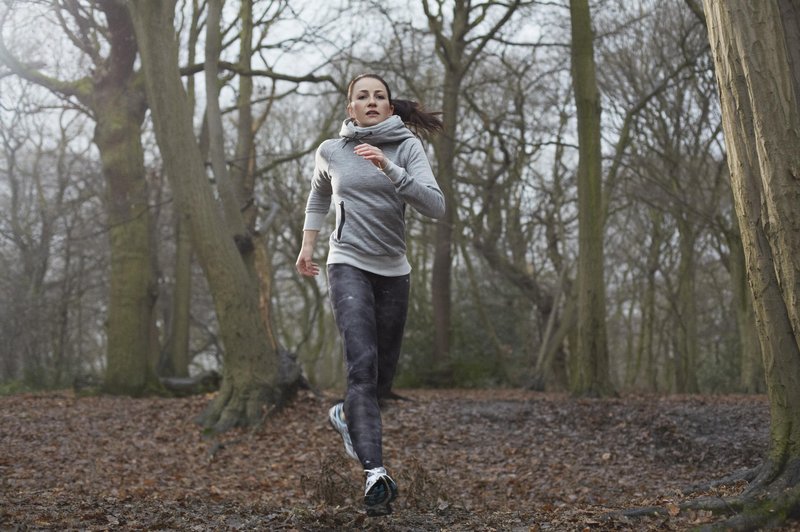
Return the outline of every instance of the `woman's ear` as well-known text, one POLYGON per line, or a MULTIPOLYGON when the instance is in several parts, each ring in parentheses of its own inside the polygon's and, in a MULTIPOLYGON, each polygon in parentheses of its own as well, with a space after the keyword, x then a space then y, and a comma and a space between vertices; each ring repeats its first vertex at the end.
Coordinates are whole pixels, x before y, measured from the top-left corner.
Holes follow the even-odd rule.
POLYGON ((353 115, 352 107, 350 103, 348 103, 346 107, 346 108, 348 115, 349 118, 353 119, 355 118, 353 115))

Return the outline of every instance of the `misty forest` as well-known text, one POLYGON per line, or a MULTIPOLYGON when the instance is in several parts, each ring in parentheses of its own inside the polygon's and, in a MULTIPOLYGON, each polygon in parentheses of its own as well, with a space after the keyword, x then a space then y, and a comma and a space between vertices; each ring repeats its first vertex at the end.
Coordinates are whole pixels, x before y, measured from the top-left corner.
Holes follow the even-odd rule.
POLYGON ((14 529, 297 530, 615 530, 754 529, 791 526, 800 510, 800 8, 798 0, 419 0, 379 2, 372 0, 4 0, 0 9, 0 439, 0 524, 14 529), (329 212, 314 253, 324 273, 309 279, 295 270, 318 145, 336 136, 347 113, 347 82, 360 73, 377 73, 389 82, 394 97, 415 100, 441 115, 443 132, 420 136, 448 208, 440 220, 405 211, 407 255, 412 267, 408 316, 394 392, 384 411, 387 462, 397 471, 401 495, 393 515, 378 521, 364 517, 339 438, 327 425, 326 410, 344 391, 346 372, 323 267, 335 216, 329 212))

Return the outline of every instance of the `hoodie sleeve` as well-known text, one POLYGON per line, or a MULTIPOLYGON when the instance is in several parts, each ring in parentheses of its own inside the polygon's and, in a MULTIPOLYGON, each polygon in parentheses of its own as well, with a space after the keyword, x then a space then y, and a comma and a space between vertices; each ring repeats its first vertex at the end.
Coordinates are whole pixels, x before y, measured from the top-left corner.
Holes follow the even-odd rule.
POLYGON ((445 203, 444 196, 434 176, 428 159, 420 140, 412 137, 401 146, 398 160, 405 164, 405 168, 391 161, 387 162, 384 172, 394 185, 400 197, 419 212, 424 215, 433 218, 442 218, 445 213, 445 203))
POLYGON ((329 158, 326 152, 326 143, 322 143, 316 152, 315 159, 315 166, 311 186, 311 190, 308 196, 305 213, 305 218, 303 230, 314 230, 319 231, 330 208, 332 193, 332 188, 330 176, 328 171, 329 165, 329 158))

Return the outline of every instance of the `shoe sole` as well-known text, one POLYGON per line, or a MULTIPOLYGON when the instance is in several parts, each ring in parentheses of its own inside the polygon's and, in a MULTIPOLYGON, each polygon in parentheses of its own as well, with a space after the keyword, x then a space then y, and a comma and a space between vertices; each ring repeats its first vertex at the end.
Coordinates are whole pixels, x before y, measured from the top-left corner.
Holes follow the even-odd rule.
POLYGON ((396 487, 393 489, 386 480, 381 479, 382 487, 378 489, 382 492, 382 496, 376 493, 372 493, 365 496, 364 501, 365 503, 367 516, 372 517, 376 517, 390 515, 392 512, 391 504, 397 497, 398 493, 396 487), (384 500, 376 501, 369 501, 373 497, 380 497, 384 500), (388 496, 384 491, 384 490, 388 491, 388 496))
POLYGON ((392 514, 392 510, 391 505, 387 504, 385 506, 379 507, 367 507, 366 513, 368 517, 379 517, 386 516, 392 514))

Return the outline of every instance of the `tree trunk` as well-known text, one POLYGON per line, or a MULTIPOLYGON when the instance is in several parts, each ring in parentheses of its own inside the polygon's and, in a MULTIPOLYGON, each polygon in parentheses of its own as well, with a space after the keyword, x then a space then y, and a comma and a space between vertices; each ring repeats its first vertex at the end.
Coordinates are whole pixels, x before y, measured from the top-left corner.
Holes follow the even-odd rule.
MULTIPOLYGON (((169 332, 163 355, 160 377, 188 377, 190 373, 189 369, 192 359, 190 351, 191 323, 192 275, 193 252, 188 218, 175 208, 174 217, 175 243, 175 255, 173 280, 174 284, 168 315, 169 332)), ((195 64, 197 44, 200 38, 202 10, 198 0, 192 0, 192 14, 188 30, 187 54, 188 64, 195 64)), ((186 82, 186 89, 189 109, 194 110, 196 101, 195 76, 190 76, 186 82)))
POLYGON ((104 389, 107 393, 137 395, 158 387, 153 361, 159 351, 151 352, 156 295, 150 215, 140 127, 144 119, 146 107, 143 90, 137 83, 133 67, 136 54, 136 44, 129 14, 123 5, 107 1, 101 2, 108 24, 111 49, 103 75, 95 80, 91 100, 96 119, 94 139, 100 154, 106 185, 106 205, 108 216, 111 264, 109 296, 107 363, 104 389))
POLYGON ((111 264, 107 326, 107 364, 103 391, 112 394, 141 395, 155 382, 155 368, 151 364, 151 329, 156 298, 155 281, 151 260, 150 228, 142 149, 140 141, 140 121, 124 112, 124 95, 108 103, 116 104, 117 112, 99 114, 95 140, 100 153, 107 189, 106 203, 108 216, 111 264))
MULTIPOLYGON (((136 43, 129 15, 123 3, 112 0, 97 0, 96 5, 105 14, 106 24, 107 52, 87 37, 85 45, 95 44, 97 48, 92 51, 93 75, 73 82, 65 82, 46 76, 14 58, 3 46, 0 50, 0 58, 14 73, 55 93, 75 98, 92 111, 96 124, 94 139, 99 151, 106 184, 106 208, 108 216, 111 264, 107 332, 107 367, 105 389, 106 393, 140 395, 157 383, 151 361, 158 356, 153 352, 154 306, 155 300, 153 262, 154 254, 150 231, 150 215, 147 197, 140 128, 146 108, 142 89, 138 84, 135 73, 136 43)), ((77 25, 78 38, 87 36, 95 21, 81 20, 77 25)), ((79 18, 73 5, 56 5, 74 18, 79 18)), ((67 25, 67 16, 63 15, 62 24, 67 25)))
POLYGON ((570 389, 573 394, 585 396, 604 396, 612 392, 609 375, 606 329, 606 317, 603 258, 603 231, 604 219, 602 199, 602 169, 600 123, 601 108, 596 78, 593 45, 593 36, 588 0, 570 0, 570 10, 572 30, 572 72, 578 122, 579 155, 578 178, 579 255, 578 264, 578 344, 575 359, 570 365, 570 389))
POLYGON ((192 278, 192 250, 191 237, 188 225, 190 221, 180 213, 175 212, 175 256, 173 281, 174 283, 169 314, 169 334, 165 347, 165 359, 161 376, 188 377, 191 360, 189 345, 190 341, 192 278))
POLYGON ((798 53, 798 14, 792 2, 732 0, 704 0, 708 29, 720 91, 724 130, 736 210, 744 249, 748 280, 752 291, 766 376, 771 418, 769 455, 753 488, 768 486, 778 488, 796 485, 800 466, 800 300, 800 190, 800 95, 798 53))
POLYGON ((657 368, 655 362, 655 346, 654 341, 656 322, 656 275, 661 259, 661 248, 664 237, 662 229, 663 217, 662 213, 654 209, 649 212, 652 225, 647 253, 645 279, 640 310, 641 315, 640 326, 636 348, 635 362, 626 381, 628 387, 640 384, 645 390, 657 391, 657 368))
POLYGON ((444 67, 444 75, 442 91, 442 120, 445 127, 434 143, 437 163, 437 180, 445 198, 446 210, 445 216, 436 222, 434 257, 432 272, 432 304, 434 328, 433 365, 435 380, 446 381, 450 379, 450 350, 452 338, 452 262, 454 229, 457 219, 457 202, 455 196, 455 166, 457 131, 459 118, 460 92, 465 70, 466 34, 470 7, 468 3, 457 1, 452 7, 451 36, 445 36, 442 25, 444 19, 430 13, 426 1, 425 6, 430 29, 436 33, 439 44, 437 51, 444 67))
MULTIPOLYGON (((255 130, 252 110, 253 84, 252 77, 245 75, 240 75, 238 80, 239 88, 237 99, 238 120, 237 125, 237 141, 234 160, 231 166, 231 173, 232 181, 242 202, 241 209, 243 216, 244 225, 251 233, 255 230, 258 212, 255 200, 255 130)), ((239 17, 242 26, 240 34, 239 67, 241 71, 248 71, 252 69, 251 60, 252 55, 253 21, 252 2, 241 2, 239 17)))
POLYGON ((563 362, 565 358, 564 347, 567 337, 574 328, 577 321, 577 304, 574 298, 568 293, 559 292, 547 320, 547 325, 542 337, 541 343, 532 374, 531 388, 543 391, 550 389, 558 390, 568 386, 568 379, 562 370, 563 362), (559 307, 559 300, 564 298, 565 295, 567 300, 562 311, 559 307), (547 387, 546 382, 553 382, 553 386, 547 387))
MULTIPOLYGON (((237 99, 238 120, 237 125, 237 140, 234 160, 231 166, 231 180, 241 201, 241 211, 245 230, 252 240, 253 250, 250 255, 244 256, 259 287, 259 309, 270 346, 278 353, 279 347, 273 324, 272 303, 272 257, 264 239, 256 231, 259 210, 255 198, 255 137, 258 127, 253 119, 252 101, 253 95, 253 81, 250 75, 240 75, 237 99)), ((241 25, 240 37, 239 66, 240 71, 245 72, 252 70, 253 6, 251 2, 241 2, 239 14, 241 25)), ((291 369, 299 375, 299 368, 291 369)))
POLYGON ((278 354, 269 346, 258 308, 258 290, 249 273, 230 234, 207 181, 199 148, 192 127, 192 116, 181 81, 177 62, 178 52, 173 25, 175 1, 140 0, 129 4, 133 15, 156 135, 179 209, 188 218, 195 252, 207 278, 216 309, 225 356, 222 390, 200 419, 202 423, 217 430, 224 430, 237 425, 255 424, 262 419, 264 407, 282 401, 278 354))
POLYGON ((696 269, 695 260, 695 235, 690 223, 683 219, 678 218, 680 255, 678 279, 678 332, 676 336, 677 346, 676 359, 676 392, 681 393, 696 393, 700 390, 696 375, 698 352, 697 308, 695 290, 696 269))
POLYGON ((459 72, 447 70, 444 78, 442 116, 444 124, 444 130, 436 140, 437 179, 445 199, 446 213, 444 217, 436 222, 434 257, 432 272, 432 303, 434 326, 433 364, 434 371, 444 373, 438 377, 446 381, 450 360, 450 348, 452 333, 451 315, 452 311, 452 285, 451 276, 452 268, 453 232, 457 214, 454 185, 454 162, 456 151, 456 130, 458 119, 459 100, 458 96, 461 81, 459 72))
POLYGON ((232 237, 239 245, 240 253, 245 257, 252 255, 251 235, 246 231, 242 215, 242 200, 229 172, 225 152, 225 147, 221 108, 219 102, 219 81, 217 65, 220 59, 221 39, 220 27, 222 8, 222 0, 209 0, 206 27, 205 57, 204 68, 206 92, 206 123, 208 128, 209 154, 221 206, 224 214, 223 218, 232 237))
POLYGON ((746 271, 745 257, 740 235, 738 231, 728 237, 729 255, 729 269, 732 281, 733 300, 740 346, 740 373, 741 391, 754 394, 764 393, 766 388, 758 332, 752 299, 752 295, 748 286, 746 271))
POLYGON ((437 162, 437 179, 445 198, 446 208, 445 217, 437 222, 432 279, 432 300, 434 328, 433 362, 437 380, 449 381, 451 377, 452 307, 452 256, 454 248, 453 241, 458 220, 457 204, 455 186, 455 160, 457 153, 457 126, 459 122, 459 103, 464 77, 488 43, 510 19, 520 5, 520 0, 513 0, 506 4, 487 3, 478 5, 464 0, 457 0, 451 4, 422 0, 422 6, 428 22, 428 28, 436 41, 436 52, 444 69, 442 97, 442 119, 445 127, 434 143, 437 162), (487 12, 494 7, 499 7, 503 12, 490 27, 486 28, 479 20, 488 20, 487 12), (478 35, 469 35, 474 30, 486 32, 478 35), (449 25, 450 34, 445 33, 445 24, 449 25), (449 6, 450 12, 445 14, 445 5, 449 6), (474 20, 469 20, 475 11, 474 20))

